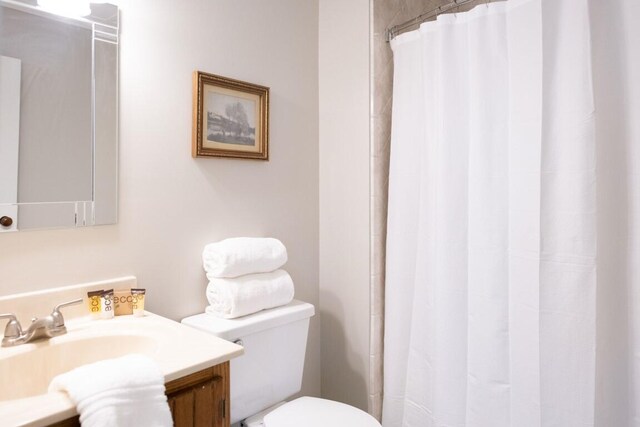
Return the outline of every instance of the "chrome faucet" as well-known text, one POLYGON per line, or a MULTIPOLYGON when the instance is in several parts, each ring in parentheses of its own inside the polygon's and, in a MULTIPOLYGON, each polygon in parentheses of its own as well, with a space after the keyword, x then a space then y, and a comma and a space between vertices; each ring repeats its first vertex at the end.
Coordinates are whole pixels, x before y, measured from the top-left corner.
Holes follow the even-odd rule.
POLYGON ((51 314, 41 319, 33 318, 27 330, 23 332, 21 325, 14 314, 0 314, 0 319, 10 319, 5 328, 1 346, 8 347, 26 343, 41 338, 47 339, 68 333, 67 331, 62 314, 59 310, 64 307, 81 303, 84 299, 80 298, 78 299, 66 302, 56 305, 51 314))

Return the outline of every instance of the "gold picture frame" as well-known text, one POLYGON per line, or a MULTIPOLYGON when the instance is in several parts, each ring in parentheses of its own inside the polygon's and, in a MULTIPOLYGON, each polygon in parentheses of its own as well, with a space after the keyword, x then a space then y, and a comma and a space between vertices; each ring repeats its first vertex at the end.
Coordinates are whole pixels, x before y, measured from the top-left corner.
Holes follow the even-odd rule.
POLYGON ((269 160, 269 88, 254 84, 199 71, 193 71, 193 120, 192 157, 220 157, 265 160, 269 160))

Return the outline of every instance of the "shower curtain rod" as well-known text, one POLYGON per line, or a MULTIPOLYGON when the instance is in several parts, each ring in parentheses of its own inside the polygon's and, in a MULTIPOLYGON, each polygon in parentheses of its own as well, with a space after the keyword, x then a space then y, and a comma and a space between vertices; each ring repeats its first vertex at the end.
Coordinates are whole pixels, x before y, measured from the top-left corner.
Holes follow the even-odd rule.
MULTIPOLYGON (((471 2, 476 0, 453 0, 452 2, 438 7, 422 14, 403 23, 387 28, 385 32, 385 38, 386 42, 389 42, 407 29, 420 24, 430 19, 450 10, 471 2)), ((490 0, 485 0, 486 5, 490 0)))

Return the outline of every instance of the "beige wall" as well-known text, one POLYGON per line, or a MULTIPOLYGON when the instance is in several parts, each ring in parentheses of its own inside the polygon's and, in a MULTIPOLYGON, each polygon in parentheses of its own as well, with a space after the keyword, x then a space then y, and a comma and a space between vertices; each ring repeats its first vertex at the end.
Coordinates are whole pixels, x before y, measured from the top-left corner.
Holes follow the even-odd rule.
POLYGON ((369 99, 369 0, 320 0, 320 46, 319 50, 320 84, 320 303, 322 319, 322 396, 341 401, 367 410, 369 367, 369 99))
MULTIPOLYGON (((318 1, 278 0, 192 0, 181 2, 166 0, 121 1, 120 144, 120 204, 118 225, 81 229, 8 233, 0 235, 0 295, 133 274, 138 277, 140 286, 148 288, 148 309, 175 319, 204 310, 206 281, 199 257, 204 243, 232 236, 272 236, 280 238, 289 248, 289 261, 286 267, 296 282, 297 297, 318 305, 318 1), (191 158, 191 72, 196 69, 271 86, 271 149, 269 162, 191 158)), ((317 395, 320 390, 320 346, 319 315, 312 322, 303 392, 317 395)))

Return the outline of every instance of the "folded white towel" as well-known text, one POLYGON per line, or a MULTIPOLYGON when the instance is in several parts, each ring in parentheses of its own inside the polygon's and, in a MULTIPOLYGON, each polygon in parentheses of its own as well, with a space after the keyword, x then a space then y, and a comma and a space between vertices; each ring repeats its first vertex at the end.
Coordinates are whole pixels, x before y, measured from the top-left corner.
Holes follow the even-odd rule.
POLYGON ((211 305, 207 307, 206 312, 223 318, 234 318, 254 313, 263 310, 287 304, 294 298, 294 285, 290 276, 285 270, 277 270, 269 273, 252 274, 234 278, 214 278, 210 280, 206 293, 208 301, 211 305))
POLYGON ((268 272, 275 270, 283 266, 287 261, 287 252, 285 247, 278 239, 272 238, 229 238, 216 243, 206 244, 202 255, 204 268, 209 279, 223 277, 230 278, 248 274, 268 272))
POLYGON ((49 391, 66 391, 76 406, 80 417, 80 422, 83 427, 108 427, 112 426, 127 427, 169 427, 173 424, 165 393, 164 378, 156 363, 148 357, 138 354, 133 354, 118 358, 106 360, 82 366, 55 377, 49 385, 49 391))

